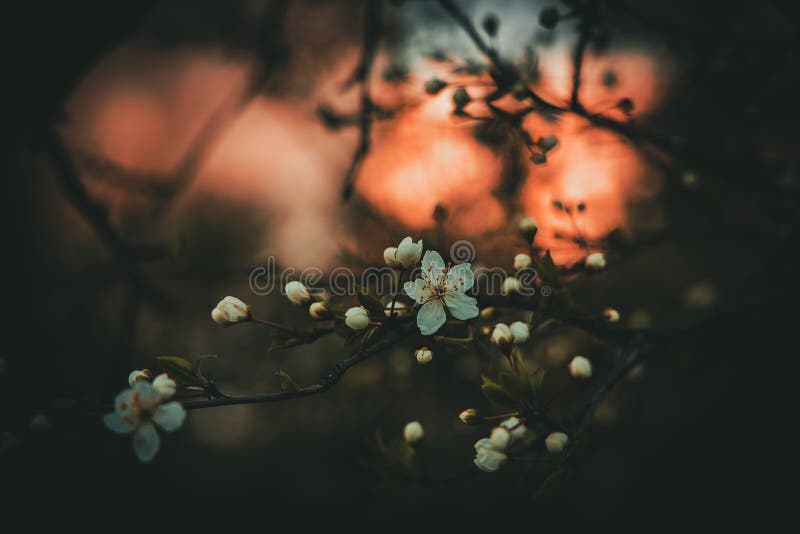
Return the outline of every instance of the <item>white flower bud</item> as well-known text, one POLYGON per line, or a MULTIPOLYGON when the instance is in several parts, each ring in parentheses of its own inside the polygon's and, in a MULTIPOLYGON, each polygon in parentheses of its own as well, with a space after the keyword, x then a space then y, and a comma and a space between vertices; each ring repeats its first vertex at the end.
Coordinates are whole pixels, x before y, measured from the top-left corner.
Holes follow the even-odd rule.
POLYGON ((513 265, 514 269, 518 270, 526 268, 530 266, 532 261, 530 255, 522 253, 515 255, 513 265))
POLYGON ((486 319, 490 318, 494 315, 495 311, 496 311, 494 307, 489 306, 482 309, 479 314, 481 318, 486 319))
POLYGON ((472 408, 462 411, 459 415, 459 419, 464 423, 470 425, 474 425, 480 423, 482 419, 478 414, 477 410, 472 408))
POLYGON ((422 364, 426 364, 432 361, 433 356, 433 352, 427 347, 423 347, 415 351, 415 356, 418 363, 422 364))
POLYGON ((422 426, 418 421, 414 421, 406 424, 404 428, 403 435, 404 439, 407 443, 412 444, 417 442, 422 439, 424 435, 424 431, 422 426))
POLYGON ((230 296, 223 298, 211 312, 212 320, 218 324, 226 327, 233 324, 250 320, 250 307, 238 298, 230 296))
POLYGON ((569 364, 569 371, 571 376, 576 379, 589 379, 592 375, 592 366, 590 361, 583 356, 575 356, 569 364))
POLYGON ((507 428, 501 427, 495 427, 492 431, 489 440, 491 444, 495 449, 500 450, 505 450, 509 443, 511 439, 510 433, 507 428))
POLYGON ((475 443, 476 455, 474 463, 481 471, 488 472, 494 472, 503 466, 507 459, 506 454, 494 448, 489 439, 484 438, 475 443))
POLYGON ((518 280, 514 277, 507 277, 503 282, 501 289, 501 294, 506 295, 518 292, 520 288, 520 284, 518 280))
POLYGON ((603 316, 607 322, 611 323, 615 323, 619 322, 620 318, 620 314, 616 309, 612 308, 606 308, 603 312, 603 316))
POLYGON ((141 370, 135 370, 130 373, 128 379, 129 386, 132 388, 137 381, 142 380, 149 381, 152 377, 152 372, 148 369, 141 370))
POLYGON ((324 320, 331 317, 329 308, 326 302, 313 302, 309 308, 309 313, 311 317, 315 320, 324 320))
POLYGON ((546 437, 545 444, 548 452, 555 453, 559 453, 563 451, 568 441, 568 437, 565 433, 561 432, 553 432, 546 437))
POLYGON ((521 423, 521 421, 517 417, 513 417, 508 418, 501 423, 500 426, 506 429, 510 432, 511 444, 523 437, 527 431, 527 427, 521 423))
POLYGON ((361 330, 367 327, 370 321, 368 312, 363 306, 355 306, 357 307, 352 307, 345 312, 345 322, 347 326, 354 330, 361 330))
POLYGON ((585 265, 587 269, 598 271, 604 269, 606 266, 606 261, 603 253, 596 252, 598 253, 593 253, 587 256, 585 260, 585 265))
POLYGON ((513 337, 513 344, 522 344, 526 342, 529 338, 530 334, 528 325, 525 322, 517 321, 512 323, 509 328, 510 332, 513 337))
POLYGON ((403 239, 398 246, 395 256, 397 262, 404 268, 409 268, 415 265, 419 262, 422 255, 423 242, 421 240, 414 244, 410 236, 403 239))
POLYGON ((391 301, 389 304, 389 309, 384 310, 384 314, 389 318, 392 314, 392 310, 396 316, 404 313, 408 310, 406 304, 402 302, 396 301, 393 307, 391 305, 391 301))
POLYGON ((167 373, 162 373, 155 377, 152 383, 153 388, 158 392, 162 400, 168 399, 176 393, 177 389, 177 385, 175 381, 168 377, 167 373))
POLYGON ((510 330, 509 326, 503 323, 499 323, 495 325, 495 326, 493 331, 491 335, 491 342, 500 345, 507 345, 511 342, 513 337, 510 330))
POLYGON ((387 247, 383 253, 384 260, 387 265, 391 267, 396 267, 400 266, 400 264, 396 257, 398 249, 397 247, 387 247))
POLYGON ((308 290, 304 284, 298 281, 289 281, 285 287, 285 292, 288 299, 294 304, 300 306, 307 304, 311 300, 311 296, 308 290))

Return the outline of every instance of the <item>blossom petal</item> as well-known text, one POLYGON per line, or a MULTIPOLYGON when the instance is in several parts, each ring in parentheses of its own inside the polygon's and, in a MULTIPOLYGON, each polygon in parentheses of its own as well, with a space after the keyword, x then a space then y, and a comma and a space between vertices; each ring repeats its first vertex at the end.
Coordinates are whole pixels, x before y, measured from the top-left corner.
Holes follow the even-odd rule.
POLYGON ((422 335, 430 335, 436 332, 445 323, 446 319, 444 308, 440 300, 435 299, 429 301, 422 306, 417 315, 417 324, 422 335))
POLYGON ((150 382, 143 381, 139 381, 135 383, 133 390, 133 401, 143 410, 154 410, 161 400, 161 396, 158 390, 154 388, 150 382))
POLYGON ((138 414, 138 405, 134 403, 133 398, 134 393, 133 389, 127 389, 118 394, 115 398, 114 404, 115 410, 118 413, 122 416, 138 414))
POLYGON ((107 428, 113 432, 120 434, 128 434, 134 430, 135 424, 131 418, 124 417, 117 412, 112 412, 103 416, 103 422, 107 428))
POLYGON ((449 271, 447 277, 447 284, 448 288, 456 287, 459 292, 463 293, 468 290, 471 289, 474 283, 474 274, 472 271, 470 263, 464 263, 453 266, 449 271))
POLYGON ((431 250, 425 251, 422 261, 422 268, 423 272, 432 272, 434 280, 439 278, 441 270, 445 268, 445 264, 438 252, 431 250))
POLYGON ((476 303, 476 299, 461 293, 450 292, 446 294, 445 301, 448 310, 456 319, 465 320, 473 318, 479 314, 479 310, 476 303))
POLYGON ((404 292, 417 304, 425 302, 430 296, 431 291, 429 290, 423 289, 426 284, 422 278, 418 278, 412 282, 406 282, 404 285, 404 292))
POLYGON ((153 416, 153 420, 159 427, 168 432, 171 432, 181 427, 186 417, 186 412, 182 405, 178 402, 174 401, 162 405, 158 407, 153 416))
POLYGON ((145 423, 139 427, 133 436, 133 448, 136 455, 140 461, 145 463, 150 461, 156 454, 160 447, 160 438, 153 424, 151 423, 145 423))

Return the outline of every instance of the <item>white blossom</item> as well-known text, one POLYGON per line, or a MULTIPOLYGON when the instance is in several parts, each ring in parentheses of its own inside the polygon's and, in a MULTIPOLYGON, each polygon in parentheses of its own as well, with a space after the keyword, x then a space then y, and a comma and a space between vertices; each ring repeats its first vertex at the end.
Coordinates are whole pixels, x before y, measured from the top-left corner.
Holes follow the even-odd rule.
POLYGON ((128 379, 129 386, 133 387, 136 382, 142 380, 149 381, 152 377, 152 372, 148 369, 144 369, 140 370, 135 370, 130 373, 128 379))
POLYGON ((530 266, 532 262, 531 257, 527 254, 522 253, 515 255, 513 265, 514 269, 518 270, 526 268, 530 266))
POLYGON ((416 350, 415 353, 416 360, 421 364, 426 364, 432 361, 433 356, 433 352, 427 347, 423 347, 416 350))
POLYGON ((590 361, 583 356, 575 356, 569 364, 569 371, 571 376, 576 379, 589 379, 592 375, 592 366, 590 361))
POLYGON ((384 249, 383 256, 384 260, 387 265, 391 267, 398 267, 401 265, 397 259, 397 255, 398 247, 388 247, 384 249))
POLYGON ((468 262, 450 267, 446 267, 442 258, 436 251, 427 250, 422 261, 422 270, 421 277, 416 280, 404 283, 404 291, 417 305, 421 306, 417 316, 417 324, 422 335, 430 335, 436 332, 446 321, 446 308, 455 319, 465 320, 476 317, 479 312, 475 298, 469 296, 464 293, 473 287, 474 275, 468 262))
POLYGON ((603 253, 597 252, 588 255, 585 260, 585 265, 587 269, 598 271, 604 269, 606 266, 606 261, 603 253))
POLYGON ((568 441, 568 437, 565 433, 561 432, 553 432, 546 437, 545 442, 546 448, 548 452, 555 453, 559 453, 563 451, 568 441))
POLYGON ((403 239, 398 246, 395 254, 395 258, 399 265, 405 268, 411 268, 419 262, 422 255, 423 242, 420 240, 414 244, 410 236, 403 239))
POLYGON ((501 289, 501 295, 507 295, 513 293, 519 292, 520 286, 519 280, 514 277, 508 276, 510 277, 506 277, 502 284, 501 289))
POLYGON ((506 345, 512 342, 513 336, 509 327, 509 326, 504 323, 497 323, 494 328, 491 335, 491 342, 500 345, 506 345))
POLYGON ((526 342, 530 337, 530 333, 529 328, 527 324, 521 321, 516 321, 509 326, 510 333, 513 337, 513 344, 522 344, 526 342))
POLYGON ((214 322, 223 326, 228 326, 239 322, 248 321, 250 318, 250 307, 238 298, 231 296, 227 296, 222 299, 212 311, 211 316, 214 322))
POLYGON ((422 425, 418 421, 414 421, 406 424, 404 428, 403 435, 404 439, 407 443, 412 444, 417 442, 422 439, 424 435, 424 431, 422 425))
POLYGON ((345 322, 347 326, 354 330, 361 330, 367 327, 370 321, 368 311, 362 306, 356 306, 348 309, 345 314, 345 322))
POLYGON ((616 309, 612 308, 606 308, 603 312, 603 317, 610 323, 614 323, 619 322, 620 318, 620 314, 616 309))
POLYGON ((295 305, 300 306, 307 304, 311 300, 311 296, 307 288, 302 282, 296 281, 289 281, 285 287, 285 292, 288 299, 295 305))
POLYGON ((473 463, 482 471, 487 472, 495 472, 504 465, 507 459, 507 455, 503 452, 496 449, 488 438, 484 438, 475 443, 476 456, 473 463))
POLYGON ((168 377, 167 373, 161 373, 153 379, 152 385, 158 392, 162 401, 169 399, 177 392, 177 385, 175 381, 168 377))
POLYGON ((510 444, 512 444, 520 439, 525 435, 527 431, 527 427, 521 423, 521 421, 516 417, 512 416, 504 420, 499 426, 507 429, 510 433, 510 444))
POLYGON ((489 441, 496 450, 505 450, 511 440, 511 436, 509 430, 501 426, 498 426, 493 429, 490 435, 489 441))
POLYGON ((330 317, 330 311, 327 303, 323 302, 313 302, 309 308, 309 313, 312 318, 316 320, 322 320, 326 319, 330 317))
POLYGON ((133 434, 133 448, 139 460, 143 462, 150 462, 160 448, 160 438, 156 429, 156 425, 164 431, 171 432, 181 427, 185 419, 186 413, 182 405, 176 401, 162 403, 163 399, 160 392, 150 383, 145 381, 137 381, 132 388, 121 392, 116 398, 114 411, 104 416, 103 421, 107 428, 118 434, 133 434))

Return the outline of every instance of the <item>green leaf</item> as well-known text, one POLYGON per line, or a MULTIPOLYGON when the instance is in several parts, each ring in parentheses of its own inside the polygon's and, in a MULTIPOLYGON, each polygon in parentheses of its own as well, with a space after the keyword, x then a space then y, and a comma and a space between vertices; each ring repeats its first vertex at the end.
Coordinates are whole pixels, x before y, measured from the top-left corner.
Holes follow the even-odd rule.
POLYGON ((159 366, 171 379, 175 380, 178 385, 191 385, 200 386, 204 385, 204 381, 193 372, 193 367, 192 363, 185 359, 180 357, 166 356, 156 358, 159 366))
POLYGON ((304 337, 299 332, 292 330, 272 329, 271 338, 271 342, 268 351, 270 352, 303 344, 306 342, 304 337))
POLYGON ((501 407, 512 408, 517 406, 517 403, 511 394, 504 388, 501 385, 482 375, 483 382, 481 388, 484 395, 489 401, 501 407))
POLYGON ((213 359, 218 359, 218 355, 200 355, 192 364, 192 373, 196 376, 201 377, 203 376, 202 371, 202 365, 203 361, 213 359))
POLYGON ((290 375, 283 371, 278 371, 274 374, 279 378, 281 390, 285 392, 295 392, 299 390, 299 388, 293 380, 290 375))
POLYGON ((363 290, 358 293, 358 299, 360 304, 367 309, 370 315, 374 318, 380 318, 384 316, 384 306, 380 300, 370 295, 366 290, 363 290))

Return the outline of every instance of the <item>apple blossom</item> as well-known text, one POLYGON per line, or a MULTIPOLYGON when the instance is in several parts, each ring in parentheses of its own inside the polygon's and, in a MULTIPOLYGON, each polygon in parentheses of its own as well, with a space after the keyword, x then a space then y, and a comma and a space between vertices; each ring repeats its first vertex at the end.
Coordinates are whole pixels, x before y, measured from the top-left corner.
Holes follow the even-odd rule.
POLYGON ((606 267, 606 261, 603 253, 597 252, 598 253, 593 253, 587 256, 585 260, 585 266, 590 270, 600 271, 606 267))
POLYGON ((482 471, 487 472, 495 472, 504 465, 507 459, 507 455, 503 452, 496 449, 488 438, 483 438, 475 443, 476 456, 473 461, 476 466, 482 471))
POLYGON ((223 326, 228 326, 237 323, 250 320, 250 307, 238 298, 231 296, 227 296, 222 299, 212 311, 211 316, 214 322, 223 326))
POLYGON ((414 421, 406 424, 404 428, 403 435, 404 439, 407 443, 412 444, 417 442, 422 439, 424 435, 424 431, 422 425, 418 421, 414 421))
POLYGON ((545 442, 546 448, 548 452, 555 453, 559 453, 563 451, 568 441, 568 437, 565 433, 561 432, 553 432, 546 437, 545 442))
POLYGON ((311 296, 307 288, 302 282, 296 281, 289 281, 285 287, 285 292, 288 299, 294 304, 300 306, 307 304, 311 300, 311 296))
POLYGON ((446 321, 445 308, 457 319, 464 320, 476 317, 479 312, 475 298, 469 296, 464 293, 473 287, 474 276, 469 263, 463 263, 450 267, 446 267, 442 258, 436 251, 427 250, 422 261, 422 270, 421 277, 413 281, 405 282, 404 287, 405 293, 417 304, 421 306, 417 316, 417 324, 422 335, 430 335, 436 332, 446 321))
POLYGON ((409 268, 415 265, 419 262, 422 255, 423 242, 420 240, 414 244, 410 236, 403 239, 398 246, 395 254, 395 258, 399 265, 405 268, 409 268))
POLYGON ((517 321, 512 323, 509 328, 510 332, 513 337, 513 344, 523 344, 529 339, 530 335, 529 327, 525 322, 517 321))
POLYGON ((354 330, 361 330, 367 327, 370 321, 368 311, 362 306, 356 306, 348 309, 345 314, 345 322, 347 326, 354 330))
POLYGON ((592 366, 590 361, 583 356, 575 356, 569 364, 569 371, 571 376, 576 379, 589 379, 592 375, 592 366))
POLYGON ((422 364, 426 364, 432 361, 433 356, 433 352, 427 347, 423 347, 415 351, 415 356, 418 363, 422 364))
POLYGON ((514 269, 518 270, 526 268, 530 266, 532 261, 530 255, 522 253, 515 255, 513 265, 514 269))
POLYGON ((161 394, 151 383, 144 381, 139 381, 134 384, 133 388, 126 390, 117 395, 114 405, 114 411, 105 415, 103 421, 106 427, 113 432, 120 434, 133 434, 133 447, 137 457, 142 462, 150 462, 160 448, 160 438, 156 429, 156 425, 165 431, 171 432, 181 427, 186 417, 185 409, 179 402, 174 401, 163 404, 161 394))
POLYGON ((491 342, 500 345, 507 345, 512 342, 513 336, 509 327, 509 326, 504 323, 497 323, 494 328, 491 335, 491 342))

